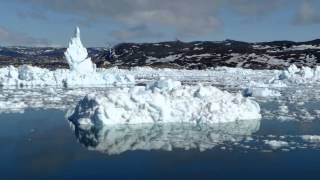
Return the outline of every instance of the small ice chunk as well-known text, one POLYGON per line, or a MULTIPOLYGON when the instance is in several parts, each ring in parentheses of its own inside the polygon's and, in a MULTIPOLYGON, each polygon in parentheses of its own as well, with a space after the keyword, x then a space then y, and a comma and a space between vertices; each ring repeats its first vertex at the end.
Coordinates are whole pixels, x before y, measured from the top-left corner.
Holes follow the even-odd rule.
POLYGON ((280 149, 280 148, 289 146, 288 142, 277 140, 264 140, 264 143, 268 145, 273 149, 280 149))
POLYGON ((174 81, 170 79, 161 78, 159 81, 156 81, 148 85, 148 88, 154 91, 154 90, 158 89, 156 90, 168 90, 170 91, 177 88, 181 86, 181 82, 177 81, 174 81))
POLYGON ((301 138, 305 141, 312 143, 320 143, 320 135, 302 135, 301 138))
POLYGON ((243 95, 246 97, 251 97, 249 96, 258 97, 276 97, 281 96, 281 93, 279 91, 268 89, 270 88, 247 88, 243 90, 243 95))

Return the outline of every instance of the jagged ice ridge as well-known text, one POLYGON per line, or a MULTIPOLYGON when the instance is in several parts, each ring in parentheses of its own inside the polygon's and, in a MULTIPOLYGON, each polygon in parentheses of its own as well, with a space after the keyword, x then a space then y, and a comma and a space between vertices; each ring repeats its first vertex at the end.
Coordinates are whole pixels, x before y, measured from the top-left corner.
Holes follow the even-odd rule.
POLYGON ((197 124, 200 123, 212 123, 233 122, 239 120, 245 120, 260 119, 261 117, 259 104, 252 100, 243 97, 240 93, 232 94, 212 86, 202 86, 200 85, 194 86, 184 85, 183 87, 179 81, 166 80, 162 79, 146 87, 138 87, 119 89, 112 91, 105 96, 101 96, 94 94, 90 94, 80 101, 74 111, 69 117, 70 120, 86 127, 106 125, 121 124, 154 123, 170 123, 181 122, 197 124))

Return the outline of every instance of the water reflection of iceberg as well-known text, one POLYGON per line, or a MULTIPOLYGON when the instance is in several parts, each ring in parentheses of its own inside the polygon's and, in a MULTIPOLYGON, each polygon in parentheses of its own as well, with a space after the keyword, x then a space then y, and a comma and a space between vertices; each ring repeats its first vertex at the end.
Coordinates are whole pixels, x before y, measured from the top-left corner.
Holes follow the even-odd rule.
POLYGON ((198 125, 186 123, 147 124, 127 125, 117 125, 97 127, 96 125, 89 128, 82 127, 76 123, 71 123, 74 128, 75 134, 80 143, 87 147, 89 149, 98 151, 109 154, 119 154, 127 151, 144 150, 148 151, 151 150, 159 150, 170 151, 174 149, 185 149, 183 150, 196 149, 202 151, 210 149, 227 142, 232 142, 232 143, 241 141, 259 130, 260 124, 260 120, 247 120, 243 121, 238 121, 229 123, 205 124, 198 125))

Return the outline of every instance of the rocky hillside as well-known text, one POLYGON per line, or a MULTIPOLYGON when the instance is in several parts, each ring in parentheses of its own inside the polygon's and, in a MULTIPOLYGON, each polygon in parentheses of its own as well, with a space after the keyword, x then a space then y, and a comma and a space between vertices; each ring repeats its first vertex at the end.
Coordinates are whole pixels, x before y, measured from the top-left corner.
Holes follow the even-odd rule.
MULTIPOLYGON (((293 62, 298 66, 309 66, 313 67, 320 64, 320 39, 311 41, 303 42, 281 41, 254 43, 250 43, 230 40, 215 42, 203 41, 205 42, 184 42, 178 41, 155 43, 123 43, 116 46, 111 49, 103 48, 88 48, 88 51, 94 62, 100 67, 108 67, 117 66, 123 68, 128 68, 134 66, 142 66, 180 68, 195 69, 204 69, 217 66, 240 67, 256 69, 281 69, 288 66, 293 62)), ((0 66, 28 64, 54 69, 61 67, 67 67, 63 53, 66 49, 62 48, 37 48, 15 47, 2 47, 0 50, 0 66)))

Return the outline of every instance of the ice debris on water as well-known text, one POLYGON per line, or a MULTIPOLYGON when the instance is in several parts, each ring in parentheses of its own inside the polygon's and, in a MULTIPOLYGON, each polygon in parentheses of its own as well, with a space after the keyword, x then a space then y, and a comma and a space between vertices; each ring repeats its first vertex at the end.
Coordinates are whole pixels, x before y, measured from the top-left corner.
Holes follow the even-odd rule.
POLYGON ((314 67, 316 68, 304 67, 299 68, 294 64, 293 64, 286 70, 282 71, 278 77, 278 80, 283 80, 295 83, 310 83, 320 81, 320 66, 314 67))
POLYGON ((242 92, 245 97, 251 97, 249 96, 258 97, 277 97, 281 96, 281 93, 278 91, 267 88, 247 88, 242 91, 244 92, 242 92))
POLYGON ((312 143, 320 143, 320 135, 302 135, 301 138, 305 141, 312 143))
POLYGON ((288 142, 283 141, 279 140, 265 140, 264 143, 268 145, 273 149, 279 149, 284 147, 288 147, 289 146, 288 142))

